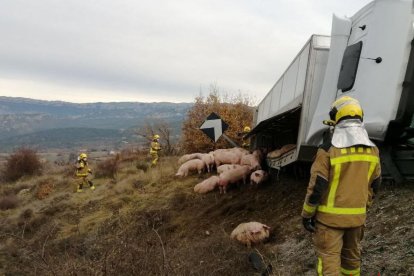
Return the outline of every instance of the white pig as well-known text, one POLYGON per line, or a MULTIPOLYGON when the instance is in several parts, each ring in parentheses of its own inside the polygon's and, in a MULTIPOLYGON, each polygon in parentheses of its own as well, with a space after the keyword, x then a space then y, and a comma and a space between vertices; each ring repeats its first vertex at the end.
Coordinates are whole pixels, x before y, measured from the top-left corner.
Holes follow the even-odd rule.
POLYGON ((194 159, 190 160, 181 165, 177 172, 176 176, 183 176, 183 177, 187 176, 190 171, 196 171, 200 174, 204 170, 205 166, 205 164, 202 160, 198 159, 194 159))
POLYGON ((201 159, 202 155, 201 153, 193 153, 191 154, 186 154, 181 157, 180 158, 178 161, 179 164, 182 164, 188 161, 188 160, 197 159, 201 159))
POLYGON ((255 185, 257 186, 268 179, 268 175, 269 176, 267 172, 263 170, 257 170, 253 172, 250 177, 250 183, 251 185, 255 185))
POLYGON ((270 227, 264 224, 257 222, 249 222, 247 223, 242 223, 237 226, 232 232, 230 236, 231 238, 240 242, 248 246, 250 248, 251 244, 255 244, 265 240, 265 239, 269 237, 270 233, 270 227))
POLYGON ((222 164, 224 165, 220 165, 217 169, 217 173, 220 174, 226 171, 240 167, 242 165, 232 164, 222 164))
POLYGON ((240 164, 243 165, 249 166, 251 170, 257 170, 261 169, 260 162, 258 158, 253 154, 246 154, 248 155, 243 155, 241 159, 240 164))
POLYGON ((218 186, 219 184, 220 193, 226 193, 227 187, 229 184, 233 184, 238 182, 243 181, 244 185, 246 183, 246 179, 250 172, 250 168, 247 166, 240 166, 240 167, 226 171, 219 175, 219 181, 218 186))
POLYGON ((225 149, 217 149, 219 150, 215 150, 213 154, 216 167, 218 167, 222 164, 239 164, 242 154, 239 152, 229 150, 225 149))
POLYGON ((204 154, 201 156, 201 160, 205 163, 207 170, 209 173, 211 172, 215 163, 214 161, 214 157, 213 154, 209 153, 208 154, 204 154))
POLYGON ((198 184, 194 187, 194 192, 203 194, 214 190, 217 185, 218 185, 219 177, 214 175, 198 184))

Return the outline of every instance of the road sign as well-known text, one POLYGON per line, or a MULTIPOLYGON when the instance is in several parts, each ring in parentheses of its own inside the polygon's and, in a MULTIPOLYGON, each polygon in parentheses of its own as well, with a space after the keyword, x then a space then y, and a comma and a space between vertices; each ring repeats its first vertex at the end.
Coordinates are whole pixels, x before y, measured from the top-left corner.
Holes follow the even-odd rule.
POLYGON ((204 122, 200 127, 201 130, 211 139, 215 142, 217 142, 217 141, 223 133, 223 132, 227 130, 228 126, 228 124, 223 121, 218 115, 213 112, 206 118, 204 122))

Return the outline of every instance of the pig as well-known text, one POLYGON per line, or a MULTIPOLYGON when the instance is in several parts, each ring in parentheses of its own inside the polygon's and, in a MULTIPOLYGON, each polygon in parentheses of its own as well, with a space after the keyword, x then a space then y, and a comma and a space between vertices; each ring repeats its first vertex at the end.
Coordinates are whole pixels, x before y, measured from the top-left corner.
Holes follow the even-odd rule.
POLYGON ((224 193, 225 195, 227 188, 228 184, 233 184, 242 181, 245 185, 247 176, 250 174, 250 168, 247 166, 241 166, 234 169, 228 170, 224 172, 219 175, 219 181, 218 185, 220 190, 220 194, 224 193))
POLYGON ((197 184, 194 188, 194 192, 202 194, 207 193, 214 190, 217 185, 218 185, 219 177, 215 175, 197 184))
POLYGON ((258 158, 255 155, 251 154, 246 154, 248 155, 243 155, 240 162, 240 165, 244 165, 249 166, 250 169, 253 170, 257 170, 261 169, 260 162, 258 158))
POLYGON ((267 158, 277 158, 281 156, 282 155, 282 151, 279 149, 272 151, 267 154, 267 158))
POLYGON ((201 160, 205 163, 207 170, 209 173, 211 172, 215 163, 214 161, 214 157, 212 153, 207 153, 209 154, 204 154, 201 156, 201 160))
POLYGON ((256 187, 260 184, 267 180, 269 175, 268 174, 266 171, 262 170, 255 170, 250 176, 250 183, 251 185, 255 185, 256 187))
POLYGON ((205 166, 205 164, 202 160, 198 159, 194 159, 190 160, 181 165, 177 172, 176 176, 183 176, 183 177, 187 176, 190 171, 196 171, 200 174, 204 170, 205 166))
POLYGON ((240 167, 242 165, 234 164, 222 164, 224 165, 220 165, 217 169, 217 173, 220 174, 226 171, 240 167))
POLYGON ((248 154, 251 153, 247 150, 243 148, 239 147, 237 147, 228 149, 231 153, 232 152, 238 153, 242 155, 248 154))
POLYGON ((190 154, 186 154, 179 158, 178 162, 180 165, 188 161, 188 160, 197 159, 201 159, 202 155, 201 153, 194 153, 190 154))
POLYGON ((224 149, 215 150, 213 154, 216 167, 218 167, 222 164, 239 164, 241 157, 242 156, 240 152, 235 152, 228 150, 224 149))
POLYGON ((246 223, 241 223, 234 229, 230 235, 231 239, 236 240, 249 247, 250 248, 252 244, 255 244, 263 241, 269 237, 270 233, 270 227, 264 224, 257 222, 250 222, 246 223))
POLYGON ((266 155, 266 150, 264 148, 260 148, 255 150, 251 153, 255 156, 256 156, 259 161, 262 161, 266 155))
POLYGON ((294 149, 295 147, 296 149, 296 144, 287 144, 285 145, 280 149, 282 153, 280 154, 283 155, 288 152, 294 149))

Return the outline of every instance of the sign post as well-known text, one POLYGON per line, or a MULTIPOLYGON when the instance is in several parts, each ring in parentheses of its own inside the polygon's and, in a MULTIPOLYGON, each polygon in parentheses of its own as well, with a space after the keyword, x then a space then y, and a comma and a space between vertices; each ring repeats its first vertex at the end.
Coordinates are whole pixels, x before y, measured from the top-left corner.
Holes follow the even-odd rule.
POLYGON ((223 121, 216 113, 212 112, 206 119, 200 127, 200 131, 201 129, 209 138, 215 142, 222 136, 231 144, 235 147, 239 146, 234 142, 227 136, 223 133, 228 129, 228 124, 223 121))

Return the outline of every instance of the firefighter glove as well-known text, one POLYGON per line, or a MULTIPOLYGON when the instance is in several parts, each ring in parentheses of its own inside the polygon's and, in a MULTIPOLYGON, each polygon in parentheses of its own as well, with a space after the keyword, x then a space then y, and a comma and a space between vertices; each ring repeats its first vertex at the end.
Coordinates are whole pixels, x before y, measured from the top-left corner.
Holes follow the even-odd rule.
POLYGON ((312 218, 303 218, 302 221, 304 228, 308 231, 312 233, 316 232, 315 231, 315 222, 314 217, 310 217, 312 218))

